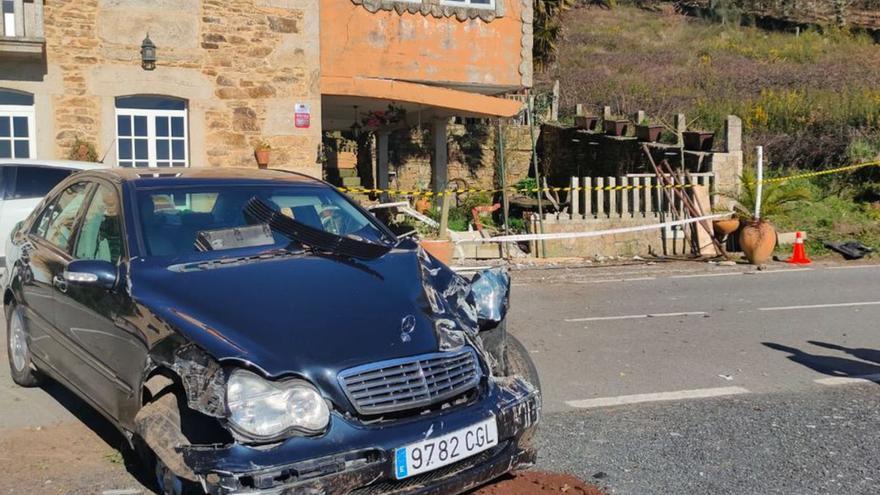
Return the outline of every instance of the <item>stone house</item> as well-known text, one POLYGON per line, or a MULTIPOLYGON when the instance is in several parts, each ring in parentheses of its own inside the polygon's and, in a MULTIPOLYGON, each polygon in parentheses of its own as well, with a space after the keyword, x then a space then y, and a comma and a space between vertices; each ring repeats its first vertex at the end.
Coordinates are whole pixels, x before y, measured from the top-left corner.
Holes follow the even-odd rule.
POLYGON ((137 167, 215 166, 254 166, 254 146, 266 140, 272 147, 271 166, 322 176, 322 132, 356 129, 367 115, 392 107, 400 109, 397 119, 375 128, 378 162, 377 182, 387 183, 387 149, 389 132, 419 123, 430 123, 434 131, 432 165, 434 183, 446 180, 446 124, 452 116, 471 117, 512 116, 520 111, 521 103, 496 96, 531 86, 531 0, 0 0, 0 158, 67 158, 76 139, 90 143, 105 163, 137 167), (154 65, 143 52, 148 38, 157 47, 154 65))

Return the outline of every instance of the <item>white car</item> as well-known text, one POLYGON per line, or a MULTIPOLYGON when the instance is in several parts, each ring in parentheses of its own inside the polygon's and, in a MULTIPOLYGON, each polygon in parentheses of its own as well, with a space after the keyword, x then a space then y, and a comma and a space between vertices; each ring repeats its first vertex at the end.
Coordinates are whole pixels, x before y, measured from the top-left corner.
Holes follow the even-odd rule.
POLYGON ((14 226, 27 217, 51 189, 65 178, 78 171, 110 167, 100 163, 81 162, 65 160, 44 160, 0 159, 0 267, 5 267, 6 248, 8 239, 14 226))

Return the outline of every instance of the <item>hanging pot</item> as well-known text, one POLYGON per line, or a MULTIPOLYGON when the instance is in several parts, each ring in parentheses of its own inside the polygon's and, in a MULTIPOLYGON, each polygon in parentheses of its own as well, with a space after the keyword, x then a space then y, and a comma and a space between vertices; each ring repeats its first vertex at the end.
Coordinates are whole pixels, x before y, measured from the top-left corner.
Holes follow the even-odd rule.
POLYGON ((260 169, 266 168, 269 163, 270 159, 270 150, 255 150, 255 158, 260 169))
POLYGON ((713 229, 716 235, 720 237, 726 236, 736 232, 740 225, 740 220, 734 217, 734 218, 721 219, 713 221, 713 229))
POLYGON ((447 265, 451 264, 453 255, 454 245, 450 240, 438 239, 423 239, 419 241, 419 243, 423 249, 443 263, 447 265))
POLYGON ((766 264, 771 258, 777 242, 777 234, 775 229, 770 223, 763 220, 747 222, 740 232, 739 240, 740 246, 743 250, 747 259, 751 264, 760 266, 766 264))

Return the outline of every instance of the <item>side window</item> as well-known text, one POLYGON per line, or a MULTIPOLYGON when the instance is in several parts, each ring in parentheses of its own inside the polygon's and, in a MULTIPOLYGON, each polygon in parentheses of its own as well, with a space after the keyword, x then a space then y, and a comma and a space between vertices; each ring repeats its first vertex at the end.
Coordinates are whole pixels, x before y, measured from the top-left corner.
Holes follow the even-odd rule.
POLYGON ((73 233, 77 217, 89 190, 89 182, 80 182, 72 185, 63 191, 56 200, 46 207, 33 231, 37 235, 63 250, 68 251, 70 244, 70 239, 73 233))
POLYGON ((59 183, 70 175, 72 171, 67 169, 33 166, 10 166, 8 176, 12 183, 8 186, 7 193, 7 199, 20 199, 41 198, 59 183))
POLYGON ((120 211, 118 197, 114 189, 102 184, 98 188, 86 212, 75 248, 74 257, 78 259, 107 261, 115 264, 120 258, 123 252, 120 211))

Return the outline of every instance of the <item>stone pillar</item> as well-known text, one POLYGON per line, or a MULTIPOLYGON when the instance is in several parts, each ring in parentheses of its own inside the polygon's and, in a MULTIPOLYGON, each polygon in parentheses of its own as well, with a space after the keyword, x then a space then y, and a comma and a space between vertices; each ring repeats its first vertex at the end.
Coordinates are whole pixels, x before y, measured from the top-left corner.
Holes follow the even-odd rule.
POLYGON ((603 120, 610 120, 612 116, 611 110, 611 106, 603 106, 603 120))
POLYGON ((642 110, 640 110, 635 113, 633 117, 634 119, 634 123, 637 125, 643 123, 646 119, 646 113, 642 110))
POLYGON ((687 130, 687 123, 686 119, 685 114, 676 114, 673 119, 675 130, 677 137, 677 146, 683 146, 683 138, 682 134, 687 130))
MULTIPOLYGON (((383 190, 389 189, 388 149, 389 137, 389 131, 379 131, 376 135, 376 180, 377 188, 383 190)), ((381 202, 387 202, 389 195, 384 192, 381 195, 381 202)))
POLYGON ((448 179, 448 162, 447 131, 448 119, 435 119, 432 124, 433 152, 431 156, 432 160, 431 164, 432 168, 432 188, 434 192, 439 192, 445 190, 448 179))
POLYGON ((742 151, 742 122, 740 118, 730 114, 726 119, 724 128, 725 136, 725 152, 742 151))

